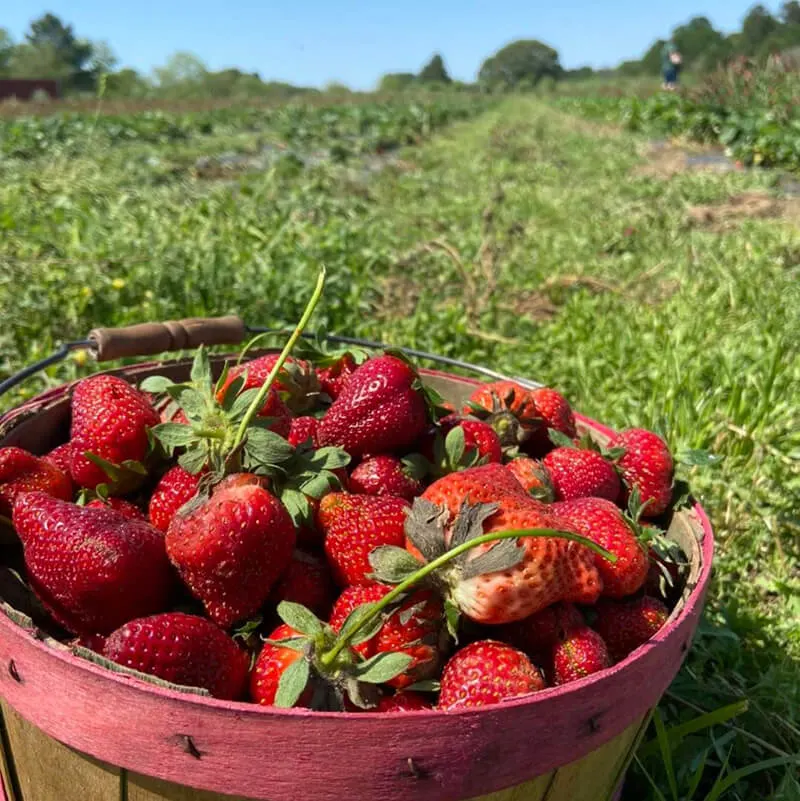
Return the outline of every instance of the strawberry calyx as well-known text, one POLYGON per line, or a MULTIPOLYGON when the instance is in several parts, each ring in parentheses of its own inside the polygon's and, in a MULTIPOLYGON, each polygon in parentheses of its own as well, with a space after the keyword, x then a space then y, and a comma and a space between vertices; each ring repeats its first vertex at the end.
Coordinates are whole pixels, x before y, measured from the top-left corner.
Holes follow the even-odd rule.
POLYGON ((530 438, 532 431, 542 422, 541 418, 513 413, 510 409, 515 401, 515 391, 512 387, 502 398, 492 389, 491 394, 492 408, 488 409, 483 405, 467 400, 464 411, 469 411, 470 415, 490 425, 498 435, 505 458, 512 458, 518 454, 521 445, 530 438))
POLYGON ((425 459, 428 473, 434 477, 439 478, 450 473, 456 472, 487 463, 488 456, 481 457, 477 447, 467 447, 464 430, 460 425, 456 425, 445 434, 440 428, 435 431, 431 451, 432 461, 425 459))
MULTIPOLYGON (((83 456, 103 471, 108 478, 109 482, 100 484, 96 489, 98 495, 102 492, 106 498, 110 495, 124 495, 134 491, 139 488, 148 474, 147 466, 141 462, 134 460, 125 460, 119 464, 109 461, 96 454, 86 451, 83 456)), ((148 429, 148 434, 153 429, 148 429)))
POLYGON ((363 710, 377 707, 380 696, 376 685, 385 683, 404 672, 411 665, 412 657, 407 654, 395 652, 382 652, 365 659, 351 647, 366 641, 375 635, 393 607, 384 606, 381 615, 376 615, 369 626, 362 625, 365 605, 356 609, 348 616, 338 634, 309 610, 300 604, 284 601, 278 605, 277 610, 280 619, 297 632, 297 636, 276 640, 264 640, 270 645, 293 650, 301 654, 302 658, 292 663, 281 675, 274 703, 278 707, 288 708, 294 706, 310 685, 312 690, 311 709, 344 711, 348 701, 363 710), (321 658, 333 650, 343 637, 347 637, 347 645, 337 649, 334 657, 330 659, 321 658))

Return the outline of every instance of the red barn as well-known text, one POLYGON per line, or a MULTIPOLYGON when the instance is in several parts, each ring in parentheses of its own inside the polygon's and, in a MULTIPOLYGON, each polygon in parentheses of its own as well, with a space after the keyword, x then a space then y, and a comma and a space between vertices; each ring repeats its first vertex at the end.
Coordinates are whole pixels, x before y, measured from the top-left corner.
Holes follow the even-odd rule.
POLYGON ((14 98, 28 101, 32 99, 35 93, 46 93, 52 99, 57 99, 59 95, 58 81, 46 79, 0 79, 0 101, 7 99, 14 98))

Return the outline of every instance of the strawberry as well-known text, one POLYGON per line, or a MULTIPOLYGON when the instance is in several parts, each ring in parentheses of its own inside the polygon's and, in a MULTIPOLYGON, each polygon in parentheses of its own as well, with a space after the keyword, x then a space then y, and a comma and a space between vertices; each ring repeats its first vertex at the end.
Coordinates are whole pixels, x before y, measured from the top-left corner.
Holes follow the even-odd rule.
POLYGON ((472 504, 492 502, 496 499, 502 498, 507 502, 511 497, 523 502, 534 501, 503 465, 491 463, 489 464, 450 474, 437 480, 424 491, 422 497, 434 504, 445 507, 451 516, 455 516, 459 510, 463 501, 467 501, 472 504))
POLYGON ((332 445, 340 446, 353 457, 393 451, 412 445, 425 428, 428 420, 428 414, 424 389, 416 372, 406 361, 390 354, 370 359, 358 368, 320 422, 318 430, 318 440, 321 446, 332 445))
POLYGON ((111 508, 118 512, 128 519, 146 521, 147 519, 143 512, 137 506, 130 502, 120 498, 114 497, 110 497, 106 499, 96 498, 90 501, 86 505, 87 508, 111 508))
POLYGON ((505 468, 516 478, 526 491, 532 497, 545 503, 550 503, 554 501, 554 490, 548 472, 540 462, 528 457, 520 457, 514 459, 506 464, 505 468))
POLYGON ((606 643, 610 655, 614 662, 619 662, 636 649, 645 643, 659 631, 669 618, 669 611, 665 605, 656 599, 644 596, 636 600, 625 603, 603 600, 595 607, 596 616, 593 627, 601 636, 606 643))
MULTIPOLYGON (((448 602, 473 622, 484 624, 502 624, 521 620, 558 601, 593 603, 598 599, 602 585, 590 551, 586 547, 557 536, 554 532, 553 536, 513 538, 480 544, 435 570, 434 582, 442 589, 448 602)), ((432 561, 444 554, 449 547, 459 546, 481 535, 519 529, 559 529, 559 525, 545 506, 528 497, 512 476, 500 467, 500 472, 516 486, 522 497, 501 498, 494 504, 471 505, 465 502, 453 520, 446 507, 436 506, 426 499, 428 492, 414 502, 406 524, 409 551, 423 561, 432 561)), ((376 578, 386 582, 398 581, 398 573, 411 573, 407 557, 398 563, 402 554, 389 547, 375 553, 371 560, 376 578)), ((440 479, 447 482, 455 475, 468 475, 469 471, 440 479)))
POLYGON ((593 450, 564 447, 558 447, 545 455, 542 463, 548 474, 557 501, 569 501, 577 498, 590 497, 606 498, 611 501, 616 501, 620 494, 620 481, 613 465, 600 454, 593 450))
POLYGON ((128 622, 109 636, 103 649, 103 655, 116 663, 179 685, 204 688, 214 697, 229 700, 236 700, 242 697, 246 689, 249 671, 249 656, 225 632, 204 618, 176 612, 171 612, 138 619, 128 622))
POLYGON ((68 442, 58 446, 48 453, 41 457, 45 461, 49 462, 57 467, 70 478, 70 482, 72 487, 73 494, 76 488, 71 476, 70 469, 72 450, 72 443, 68 442))
MULTIPOLYGON (((294 414, 301 414, 312 407, 320 390, 320 385, 314 368, 306 361, 289 356, 286 360, 272 385, 272 389, 281 396, 277 399, 294 414)), ((224 382, 217 393, 217 399, 221 404, 231 384, 242 376, 243 384, 239 391, 262 387, 278 360, 279 354, 271 353, 230 368, 224 382)), ((275 416, 275 406, 269 408, 265 405, 260 412, 261 416, 275 416)), ((282 431, 278 431, 282 436, 286 436, 282 431)), ((275 400, 270 401, 275 405, 275 400)))
MULTIPOLYGON (((253 702, 270 707, 274 704, 281 677, 288 668, 302 658, 302 654, 297 650, 268 643, 265 643, 254 664, 250 680, 250 694, 253 702)), ((270 635, 269 640, 276 641, 297 637, 299 633, 286 624, 280 624, 270 635)), ((306 687, 301 693, 294 706, 309 707, 312 695, 311 687, 306 687)))
POLYGON ((25 493, 33 491, 40 491, 65 501, 72 499, 72 482, 68 474, 48 460, 36 456, 18 447, 0 447, 0 515, 10 517, 16 498, 25 493))
POLYGON ((586 625, 583 617, 574 605, 565 603, 556 603, 520 621, 499 627, 496 632, 497 638, 519 649, 540 664, 548 663, 553 647, 571 631, 586 625))
POLYGON ((319 422, 316 418, 308 416, 302 416, 291 419, 290 428, 287 438, 290 444, 295 447, 309 441, 313 447, 318 447, 317 436, 317 430, 319 422))
POLYGON ((295 550, 286 570, 272 591, 269 600, 276 605, 282 601, 289 601, 301 604, 321 616, 327 615, 333 603, 334 585, 330 570, 326 562, 305 551, 295 550))
POLYGON ((534 415, 540 422, 523 445, 523 449, 528 453, 535 456, 540 456, 548 452, 553 447, 548 430, 553 429, 573 440, 576 436, 576 426, 573 412, 566 398, 554 389, 544 387, 529 391, 534 408, 534 415))
POLYGON ((389 455, 378 455, 364 459, 354 470, 349 477, 349 487, 352 492, 367 495, 387 495, 403 498, 409 501, 422 491, 421 477, 424 472, 414 460, 402 459, 389 455))
POLYGON ((515 382, 507 380, 501 380, 483 384, 473 392, 463 410, 464 415, 473 415, 487 422, 498 434, 503 448, 516 448, 529 437, 539 424, 536 414, 536 408, 529 391, 515 382))
POLYGON ((172 576, 165 553, 163 536, 145 521, 128 519, 114 509, 81 507, 52 497, 42 492, 30 492, 16 497, 13 513, 13 523, 23 543, 28 579, 33 589, 57 621, 70 631, 79 634, 107 634, 131 619, 162 611, 167 605, 172 587, 172 576))
POLYGON ((331 364, 317 367, 317 373, 320 384, 321 391, 333 401, 335 401, 347 385, 358 366, 353 356, 349 353, 345 353, 331 364))
POLYGON ((417 444, 418 449, 431 465, 433 474, 438 477, 452 472, 477 465, 502 461, 503 453, 500 438, 492 426, 483 421, 455 414, 451 414, 443 418, 434 426, 429 427, 417 444), (455 439, 450 433, 459 428, 462 435, 455 439))
POLYGON ((379 631, 375 640, 376 652, 399 652, 407 654, 413 658, 407 670, 385 683, 390 686, 401 689, 423 679, 431 678, 439 669, 443 651, 447 641, 443 622, 444 612, 441 600, 432 590, 420 590, 410 595, 385 621, 379 631))
POLYGON ((178 510, 196 496, 202 474, 191 474, 178 464, 171 468, 161 477, 152 494, 149 503, 148 514, 150 522, 161 531, 166 533, 170 523, 178 510))
MULTIPOLYGON (((365 604, 377 602, 390 592, 391 588, 382 584, 374 583, 369 585, 355 585, 345 588, 334 604, 329 619, 329 624, 333 632, 338 633, 347 618, 356 608, 365 604)), ((376 635, 354 646, 353 650, 365 659, 374 655, 377 648, 377 632, 376 635)))
POLYGON ((641 503, 645 505, 641 513, 643 517, 656 517, 666 510, 672 498, 673 462, 668 446, 657 434, 643 429, 628 429, 616 435, 609 443, 609 449, 624 449, 623 455, 617 459, 617 465, 622 473, 624 494, 623 501, 627 503, 629 494, 633 489, 637 490, 641 503))
POLYGON ((404 525, 409 504, 400 497, 357 495, 338 492, 329 494, 321 499, 317 516, 318 526, 325 536, 324 548, 337 582, 342 587, 354 584, 371 583, 372 569, 369 562, 369 553, 380 545, 402 546, 405 540, 404 525))
POLYGON ((108 484, 111 494, 122 495, 133 490, 141 483, 143 472, 141 465, 148 452, 148 429, 159 423, 159 416, 144 393, 117 377, 102 374, 79 381, 73 392, 71 434, 72 449, 70 465, 71 476, 79 486, 94 489, 101 484, 108 484), (101 459, 104 467, 87 457, 86 452, 101 459))
POLYGON ((170 559, 195 597, 202 601, 209 615, 218 625, 226 627, 255 613, 266 599, 291 560, 296 538, 294 525, 283 505, 260 485, 261 480, 253 474, 233 474, 216 486, 211 496, 202 499, 190 510, 180 512, 174 516, 166 534, 166 548, 170 559))
POLYGON ((575 681, 611 666, 612 663, 604 640, 597 632, 584 626, 569 631, 552 649, 552 667, 553 683, 559 685, 575 681))
POLYGON ((599 555, 594 555, 595 563, 603 582, 603 595, 612 598, 623 598, 636 592, 641 588, 647 577, 649 566, 647 550, 638 539, 634 528, 619 509, 610 501, 599 498, 580 498, 568 502, 555 504, 552 509, 559 519, 563 520, 577 532, 597 543, 617 557, 617 561, 613 563, 599 555))
POLYGON ((382 696, 375 708, 368 711, 385 713, 389 712, 402 713, 424 710, 433 708, 431 701, 423 694, 413 691, 401 691, 390 695, 382 696))
POLYGON ((442 676, 438 708, 442 710, 451 710, 490 705, 545 689, 545 683, 541 673, 522 652, 506 644, 491 640, 484 640, 472 643, 459 651, 446 663, 442 676))

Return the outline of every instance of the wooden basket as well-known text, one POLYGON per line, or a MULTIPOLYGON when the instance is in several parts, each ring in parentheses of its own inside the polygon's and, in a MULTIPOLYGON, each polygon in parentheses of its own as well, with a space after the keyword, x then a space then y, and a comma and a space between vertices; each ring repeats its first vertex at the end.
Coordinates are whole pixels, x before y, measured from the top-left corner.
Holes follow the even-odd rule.
MULTIPOLYGON (((301 709, 282 710, 188 694, 110 671, 77 655, 15 613, 7 595, 0 618, 0 702, 2 709, 1 801, 215 801, 251 799, 262 801, 384 801, 390 797, 407 801, 606 801, 615 795, 652 710, 680 668, 697 625, 710 574, 713 545, 712 530, 701 507, 675 513, 668 533, 689 555, 692 567, 684 594, 662 631, 620 663, 583 680, 491 707, 447 713, 428 711, 400 714, 319 713, 301 709)), ((69 388, 60 386, 0 419, 1 445, 18 445, 40 454, 68 438, 69 388)), ((190 365, 187 360, 138 365, 110 371, 136 383, 152 373, 185 379, 190 365)), ((422 371, 445 397, 458 406, 471 392, 477 381, 442 373, 422 371)), ((580 416, 579 425, 605 439, 611 431, 580 416)))

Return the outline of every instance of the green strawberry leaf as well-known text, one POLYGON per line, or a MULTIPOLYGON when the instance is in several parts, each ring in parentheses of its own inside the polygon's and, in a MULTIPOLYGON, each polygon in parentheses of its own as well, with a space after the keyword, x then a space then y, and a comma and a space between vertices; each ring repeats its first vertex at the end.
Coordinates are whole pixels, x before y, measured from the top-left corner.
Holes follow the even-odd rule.
POLYGON ((200 421, 207 412, 209 408, 209 399, 199 391, 191 386, 180 385, 176 385, 168 390, 169 393, 191 421, 200 421))
POLYGON ((379 684, 384 683, 396 677, 408 669, 414 658, 405 653, 389 652, 381 652, 361 663, 354 666, 353 673, 359 681, 372 684, 379 684))
POLYGON ((430 470, 430 464, 425 457, 417 453, 413 453, 405 456, 401 459, 402 469, 405 474, 413 480, 418 481, 423 480, 430 470))
POLYGON ((184 447, 192 443, 196 437, 190 425, 172 423, 159 423, 151 429, 152 433, 165 449, 170 456, 173 454, 176 448, 184 447))
POLYGON ((208 453, 203 447, 188 449, 178 458, 178 464, 189 473, 195 475, 201 472, 207 464, 208 460, 208 453))
MULTIPOLYGON (((260 391, 259 387, 255 387, 245 390, 234 396, 228 412, 229 417, 234 421, 238 421, 242 419, 260 391)), ((226 404, 230 394, 229 392, 226 396, 226 404)), ((238 382, 238 378, 233 382, 234 383, 238 382)))
POLYGON ((143 392, 155 395, 160 395, 165 393, 175 384, 172 380, 163 376, 150 376, 143 380, 139 385, 139 389, 143 392))
POLYGON ((310 677, 310 667, 307 659, 301 658, 292 663, 285 669, 280 678, 276 695, 274 701, 275 706, 281 708, 291 708, 296 704, 306 687, 310 677))
POLYGON ((214 386, 214 393, 215 397, 222 389, 225 385, 230 371, 230 363, 226 360, 223 366, 221 373, 214 386))
POLYGON ((244 622, 234 629, 232 636, 235 639, 240 639, 244 641, 248 640, 251 636, 257 632, 263 622, 263 616, 259 615, 244 622))
POLYGON ((229 413, 233 405, 240 394, 245 384, 246 375, 243 373, 234 378, 228 386, 224 390, 224 394, 222 398, 222 408, 229 413))
POLYGON ((244 447, 244 452, 246 456, 246 462, 251 468, 258 465, 273 467, 288 462, 294 454, 294 448, 282 437, 276 433, 266 429, 255 427, 249 429, 244 447))
POLYGON ((312 511, 311 506, 306 495, 298 490, 290 488, 284 488, 279 494, 280 499, 290 516, 295 527, 299 527, 307 523, 311 516, 312 511))
POLYGON ((460 465, 466 449, 465 435, 463 427, 457 425, 448 432, 444 442, 444 446, 446 454, 446 463, 451 467, 455 469, 460 465))
POLYGON ((300 484, 299 488, 302 493, 314 499, 319 499, 331 491, 332 480, 336 480, 336 477, 328 471, 317 474, 312 474, 300 484))
POLYGON ((348 615, 338 633, 338 639, 342 639, 347 638, 350 645, 357 645, 370 639, 376 634, 381 627, 384 619, 380 614, 366 626, 362 628, 362 624, 375 606, 375 602, 363 604, 357 607, 348 615), (351 632, 354 632, 351 637, 351 632))
POLYGON ((398 584, 420 569, 423 565, 408 550, 399 547, 385 545, 375 548, 369 555, 369 560, 375 578, 384 583, 391 584, 398 584))
POLYGON ((204 345, 200 345, 196 352, 193 362, 190 374, 190 380, 195 387, 202 392, 211 393, 212 383, 211 367, 208 352, 204 345))
POLYGON ((311 611, 302 605, 297 603, 286 601, 282 601, 277 607, 277 613, 281 620, 295 630, 310 637, 312 637, 323 633, 324 625, 311 611))
POLYGON ((261 638, 264 643, 275 647, 286 648, 293 650, 299 653, 305 653, 309 642, 308 638, 304 636, 299 636, 295 637, 291 637, 274 640, 269 638, 261 638))
POLYGON ((448 600, 446 600, 444 604, 445 618, 446 626, 448 633, 452 638, 457 645, 458 643, 458 632, 460 621, 461 613, 459 609, 455 604, 448 600))
POLYGON ((575 444, 572 439, 562 432, 552 428, 547 428, 548 436, 550 440, 555 446, 575 449, 575 444))
POLYGON ((439 693, 441 685, 439 681, 432 679, 427 679, 425 680, 421 680, 405 688, 404 691, 427 692, 439 693))

